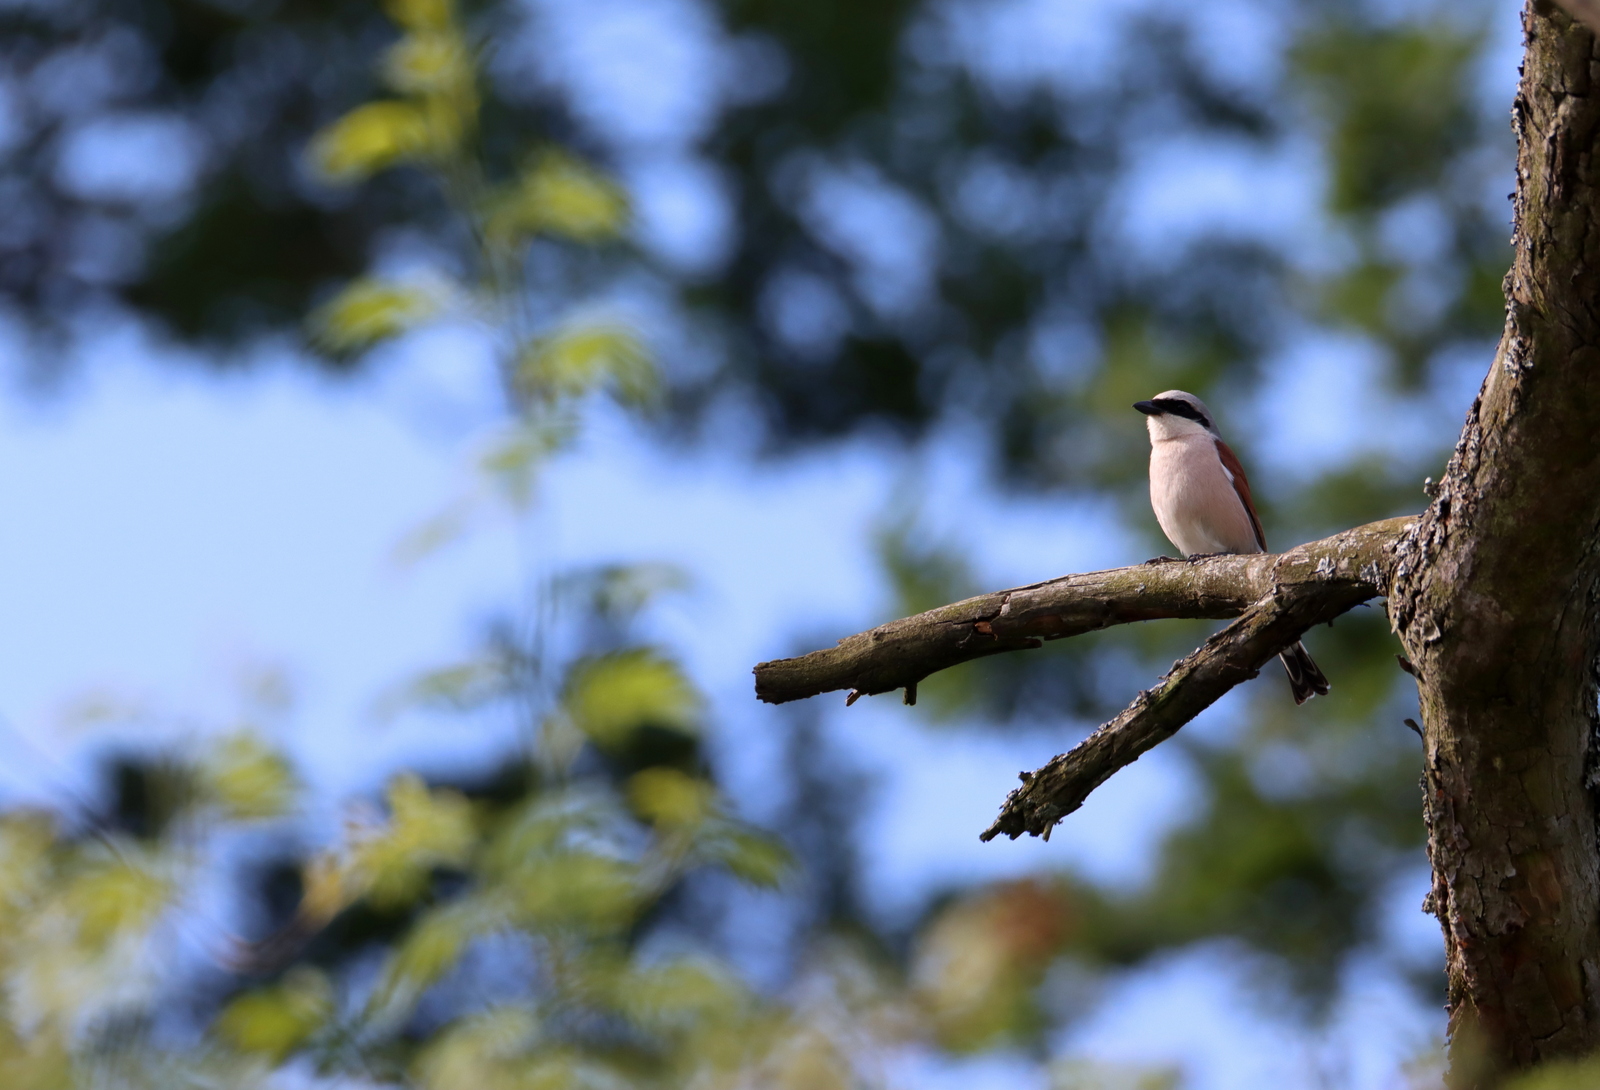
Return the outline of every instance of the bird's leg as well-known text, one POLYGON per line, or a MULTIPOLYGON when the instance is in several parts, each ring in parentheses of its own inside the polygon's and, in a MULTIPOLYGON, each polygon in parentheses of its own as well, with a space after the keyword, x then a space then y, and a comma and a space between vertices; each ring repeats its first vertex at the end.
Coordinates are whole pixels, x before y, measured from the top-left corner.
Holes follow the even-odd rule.
POLYGON ((1229 555, 1237 555, 1233 553, 1222 551, 1217 552, 1202 554, 1193 554, 1186 557, 1187 562, 1193 563, 1202 560, 1214 558, 1229 555))
POLYGON ((1182 558, 1176 558, 1163 555, 1148 560, 1143 563, 1146 565, 1177 562, 1181 562, 1182 558))

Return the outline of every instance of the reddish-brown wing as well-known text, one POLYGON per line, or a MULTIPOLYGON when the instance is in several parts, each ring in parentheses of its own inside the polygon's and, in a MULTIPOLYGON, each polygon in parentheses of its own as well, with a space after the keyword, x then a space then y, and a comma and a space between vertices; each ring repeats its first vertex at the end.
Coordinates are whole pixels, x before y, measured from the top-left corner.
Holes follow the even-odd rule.
POLYGON ((1252 500, 1248 481, 1242 465, 1236 455, 1226 443, 1219 439, 1215 441, 1220 460, 1232 478, 1233 485, 1249 516, 1258 545, 1263 552, 1267 551, 1263 530, 1252 500))

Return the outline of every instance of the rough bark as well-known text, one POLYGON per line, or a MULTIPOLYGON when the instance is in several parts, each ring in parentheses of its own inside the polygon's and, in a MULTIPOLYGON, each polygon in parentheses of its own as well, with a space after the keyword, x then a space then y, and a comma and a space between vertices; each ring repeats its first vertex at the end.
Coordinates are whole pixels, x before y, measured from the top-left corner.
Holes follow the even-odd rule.
POLYGON ((1297 596, 1302 589, 1316 589, 1346 603, 1337 613, 1384 592, 1390 560, 1388 549, 1409 523, 1409 518, 1383 520, 1278 554, 1216 556, 1191 562, 1169 561, 1074 575, 980 596, 886 624, 802 657, 761 663, 755 667, 757 697, 769 703, 781 703, 838 690, 850 690, 853 697, 914 688, 920 680, 939 670, 992 654, 1041 646, 1041 640, 1069 637, 1123 623, 1164 618, 1234 618, 1270 594, 1297 596))
POLYGON ((1600 33, 1600 0, 1560 0, 1561 5, 1570 16, 1582 23, 1592 32, 1600 33))
POLYGON ((1600 586, 1600 154, 1600 63, 1593 36, 1545 0, 1536 0, 1523 14, 1528 49, 1513 115, 1519 141, 1513 266, 1506 279, 1508 318, 1502 342, 1432 504, 1401 545, 1390 602, 1391 617, 1418 675, 1425 748, 1424 799, 1434 883, 1427 905, 1440 919, 1446 943, 1454 1087, 1491 1088, 1505 1071, 1600 1048, 1600 875, 1595 798, 1597 591, 1600 586))

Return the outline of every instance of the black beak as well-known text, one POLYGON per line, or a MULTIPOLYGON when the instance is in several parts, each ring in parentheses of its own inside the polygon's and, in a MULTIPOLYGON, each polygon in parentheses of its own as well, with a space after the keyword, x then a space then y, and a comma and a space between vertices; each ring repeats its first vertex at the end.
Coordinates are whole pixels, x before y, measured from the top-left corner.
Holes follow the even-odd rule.
POLYGON ((1152 401, 1147 400, 1134 403, 1132 407, 1141 413, 1149 416, 1160 415, 1163 411, 1152 401))

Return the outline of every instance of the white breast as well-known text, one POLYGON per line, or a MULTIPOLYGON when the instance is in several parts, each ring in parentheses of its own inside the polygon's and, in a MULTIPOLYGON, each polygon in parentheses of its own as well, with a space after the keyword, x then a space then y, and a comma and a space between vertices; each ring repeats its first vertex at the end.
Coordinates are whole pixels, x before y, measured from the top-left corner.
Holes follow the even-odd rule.
POLYGON ((1184 555, 1260 552, 1251 520, 1217 452, 1214 439, 1208 435, 1187 435, 1153 441, 1150 466, 1150 499, 1162 531, 1184 555))

